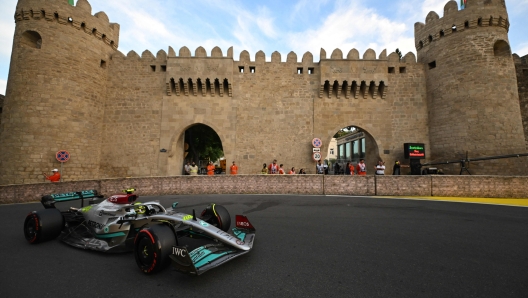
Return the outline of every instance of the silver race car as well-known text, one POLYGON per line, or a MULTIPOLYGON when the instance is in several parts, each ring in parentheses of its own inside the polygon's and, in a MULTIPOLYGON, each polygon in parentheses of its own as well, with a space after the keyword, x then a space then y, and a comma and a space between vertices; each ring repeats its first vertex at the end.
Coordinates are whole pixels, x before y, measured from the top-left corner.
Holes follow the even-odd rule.
POLYGON ((229 212, 221 205, 211 204, 204 209, 198 218, 193 209, 193 214, 182 213, 174 210, 178 203, 173 203, 171 208, 166 208, 156 201, 136 203, 137 196, 134 188, 124 190, 124 194, 117 194, 105 199, 94 190, 42 196, 41 202, 46 209, 29 213, 24 222, 24 234, 29 243, 34 244, 58 238, 63 242, 75 247, 107 252, 133 251, 138 267, 146 274, 158 272, 171 263, 180 272, 196 275, 200 274, 248 252, 252 249, 255 237, 255 228, 244 215, 236 215, 236 227, 229 230, 232 221, 229 212), (82 207, 61 211, 56 208, 55 203, 80 200, 82 207), (199 246, 193 247, 187 243, 189 239, 199 240, 199 246), (84 206, 86 198, 89 204, 84 206))

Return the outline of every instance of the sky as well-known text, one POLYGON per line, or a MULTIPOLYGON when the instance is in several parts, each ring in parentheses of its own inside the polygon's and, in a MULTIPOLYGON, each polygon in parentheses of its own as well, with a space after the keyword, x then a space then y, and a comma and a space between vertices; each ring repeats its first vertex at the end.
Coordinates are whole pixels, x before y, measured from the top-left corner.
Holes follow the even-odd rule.
MULTIPOLYGON (((126 55, 131 49, 140 55, 147 49, 155 55, 161 48, 167 52, 170 45, 177 53, 184 45, 194 54, 195 49, 201 45, 209 53, 217 45, 225 56, 229 47, 233 47, 234 59, 238 60, 241 51, 248 50, 252 61, 259 50, 264 52, 269 62, 274 51, 279 51, 283 62, 290 51, 295 51, 300 62, 304 53, 309 51, 313 54, 314 62, 318 62, 320 49, 324 48, 329 56, 335 48, 340 48, 345 56, 354 47, 361 55, 370 47, 379 55, 385 48, 389 54, 399 48, 402 53, 416 52, 414 45, 414 22, 424 22, 429 11, 435 11, 441 18, 446 0, 302 0, 192 0, 91 0, 92 14, 103 11, 107 14, 111 22, 120 24, 119 50, 126 55)), ((17 0, 0 0, 0 94, 5 94, 15 25, 14 16, 17 0)), ((528 0, 506 0, 510 21, 509 41, 513 53, 523 56, 528 54, 528 34, 524 31, 528 26, 528 0)))

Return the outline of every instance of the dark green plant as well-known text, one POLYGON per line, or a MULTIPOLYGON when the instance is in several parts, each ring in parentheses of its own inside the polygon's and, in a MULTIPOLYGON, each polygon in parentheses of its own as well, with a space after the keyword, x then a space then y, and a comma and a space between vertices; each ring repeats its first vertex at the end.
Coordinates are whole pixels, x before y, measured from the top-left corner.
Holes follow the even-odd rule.
POLYGON ((185 133, 185 141, 188 145, 186 160, 193 161, 197 164, 199 164, 199 160, 207 159, 213 161, 217 160, 224 155, 221 141, 217 133, 210 127, 202 124, 198 124, 187 129, 185 133))

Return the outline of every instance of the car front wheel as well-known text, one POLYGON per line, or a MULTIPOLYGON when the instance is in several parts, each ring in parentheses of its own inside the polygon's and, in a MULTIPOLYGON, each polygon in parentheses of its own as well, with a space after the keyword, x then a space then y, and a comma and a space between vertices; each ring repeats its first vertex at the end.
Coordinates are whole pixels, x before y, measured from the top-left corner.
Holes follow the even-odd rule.
POLYGON ((137 264, 141 271, 147 274, 152 274, 158 272, 167 267, 170 263, 170 256, 172 253, 172 247, 176 245, 176 240, 175 235, 171 228, 163 223, 158 225, 154 225, 140 230, 136 236, 134 243, 134 253, 137 264))

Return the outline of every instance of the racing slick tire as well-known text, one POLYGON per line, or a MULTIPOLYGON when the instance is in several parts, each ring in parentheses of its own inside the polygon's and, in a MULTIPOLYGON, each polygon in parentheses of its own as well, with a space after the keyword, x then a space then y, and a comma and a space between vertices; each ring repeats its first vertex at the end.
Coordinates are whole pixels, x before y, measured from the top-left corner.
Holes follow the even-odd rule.
POLYGON ((65 221, 59 209, 51 208, 38 211, 34 211, 27 215, 24 222, 24 233, 26 240, 30 243, 34 244, 43 242, 54 239, 59 236, 64 227, 65 221))
POLYGON ((170 263, 170 257, 173 248, 176 244, 176 240, 174 232, 168 225, 162 224, 157 224, 141 230, 137 233, 134 243, 134 253, 137 265, 144 274, 152 274, 158 272, 167 267, 170 263))
POLYGON ((201 215, 202 219, 204 217, 210 216, 211 217, 205 221, 226 232, 229 230, 231 223, 231 218, 229 213, 226 208, 220 205, 211 204, 202 211, 201 215))

